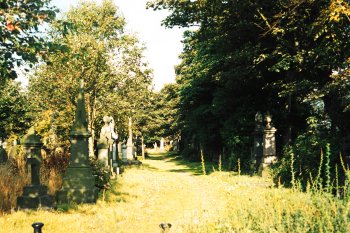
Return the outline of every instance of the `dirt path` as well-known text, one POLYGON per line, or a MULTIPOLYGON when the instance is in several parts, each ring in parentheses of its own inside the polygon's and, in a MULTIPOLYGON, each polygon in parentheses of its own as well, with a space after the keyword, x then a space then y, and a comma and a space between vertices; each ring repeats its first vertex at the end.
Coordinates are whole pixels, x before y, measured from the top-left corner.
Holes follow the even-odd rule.
MULTIPOLYGON (((226 204, 225 199, 221 194, 224 184, 215 182, 215 180, 197 174, 191 169, 185 165, 181 165, 172 157, 158 156, 144 161, 144 169, 129 169, 123 176, 120 181, 122 185, 118 191, 125 194, 124 207, 135 219, 138 226, 142 227, 141 231, 134 232, 159 232, 159 223, 168 222, 172 224, 171 232, 183 232, 191 224, 202 223, 208 221, 212 221, 220 216, 220 212, 225 208, 226 204)), ((127 225, 124 221, 131 221, 126 219, 118 223, 121 227, 127 225)))

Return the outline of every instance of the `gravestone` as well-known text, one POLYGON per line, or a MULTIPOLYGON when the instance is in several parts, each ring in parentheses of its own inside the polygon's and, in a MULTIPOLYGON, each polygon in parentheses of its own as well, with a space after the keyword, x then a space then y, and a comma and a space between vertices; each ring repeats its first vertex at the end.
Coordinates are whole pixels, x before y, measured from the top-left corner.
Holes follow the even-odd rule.
POLYGON ((118 141, 117 146, 118 160, 123 158, 122 153, 122 142, 120 141, 118 141))
POLYGON ((271 121, 272 121, 271 117, 269 113, 267 113, 266 118, 266 125, 263 132, 263 155, 262 162, 260 168, 260 174, 264 176, 264 171, 268 171, 265 173, 269 173, 267 167, 272 164, 273 164, 277 161, 276 152, 275 132, 277 131, 276 128, 271 125, 271 121))
POLYGON ((163 152, 164 150, 164 138, 161 138, 160 143, 160 151, 163 152))
POLYGON ((8 159, 7 153, 5 149, 3 148, 3 144, 1 140, 0 142, 0 164, 3 163, 5 163, 8 159))
POLYGON ((122 159, 123 161, 127 161, 128 157, 127 159, 127 147, 125 143, 123 143, 122 146, 122 151, 121 149, 122 153, 122 159))
POLYGON ((53 198, 47 194, 47 187, 40 184, 40 166, 42 162, 41 149, 42 145, 40 137, 35 133, 34 128, 31 128, 28 133, 28 134, 23 137, 22 143, 25 152, 27 156, 27 166, 28 164, 31 176, 31 184, 23 188, 23 195, 17 198, 17 205, 18 209, 28 209, 49 208, 53 208, 53 198))
POLYGON ((106 116, 104 116, 103 119, 104 125, 101 130, 100 135, 100 137, 97 144, 98 152, 98 159, 103 162, 105 166, 108 166, 109 162, 109 146, 111 138, 110 121, 110 117, 106 116))
POLYGON ((132 129, 132 120, 130 116, 129 118, 128 129, 129 133, 127 141, 127 159, 130 160, 134 160, 134 152, 133 154, 134 150, 133 141, 132 136, 133 138, 132 129))
POLYGON ((57 192, 57 199, 58 203, 65 203, 74 202, 78 204, 83 203, 95 203, 97 199, 98 190, 95 186, 95 178, 91 167, 89 163, 88 146, 88 140, 90 136, 87 125, 87 120, 85 106, 83 86, 83 82, 82 81, 78 96, 75 120, 70 135, 71 140, 70 159, 68 167, 63 179, 62 189, 57 192))

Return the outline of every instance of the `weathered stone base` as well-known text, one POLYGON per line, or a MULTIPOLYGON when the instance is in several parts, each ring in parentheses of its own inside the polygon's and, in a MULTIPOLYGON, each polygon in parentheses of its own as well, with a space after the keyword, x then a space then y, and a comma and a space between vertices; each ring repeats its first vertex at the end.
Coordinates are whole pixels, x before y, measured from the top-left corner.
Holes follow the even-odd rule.
POLYGON ((78 204, 85 203, 95 203, 97 199, 98 195, 98 190, 95 186, 95 177, 93 176, 91 167, 69 167, 66 172, 64 179, 63 177, 63 182, 62 189, 56 193, 57 203, 60 204, 73 202, 78 204))
POLYGON ((271 170, 270 166, 278 161, 276 156, 267 156, 263 158, 263 162, 260 165, 258 169, 258 174, 263 177, 266 178, 271 178, 271 170))
POLYGON ((17 208, 20 209, 39 209, 37 208, 50 209, 55 208, 54 203, 53 197, 47 194, 47 187, 45 186, 38 185, 34 185, 32 186, 25 186, 23 190, 23 195, 17 198, 17 208))

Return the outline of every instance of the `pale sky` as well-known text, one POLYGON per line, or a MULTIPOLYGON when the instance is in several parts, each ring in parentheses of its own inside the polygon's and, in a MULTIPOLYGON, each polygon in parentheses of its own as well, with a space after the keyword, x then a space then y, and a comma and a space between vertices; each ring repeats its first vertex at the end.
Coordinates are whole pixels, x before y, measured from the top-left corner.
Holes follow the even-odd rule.
MULTIPOLYGON (((146 10, 146 4, 147 0, 114 0, 114 2, 119 8, 126 19, 127 23, 127 31, 138 34, 137 36, 141 42, 145 44, 146 50, 144 54, 147 62, 154 72, 154 85, 156 90, 160 90, 164 84, 174 82, 175 80, 175 75, 174 66, 180 63, 180 61, 178 57, 182 50, 182 43, 181 45, 182 35, 184 30, 176 28, 171 29, 167 29, 163 26, 161 26, 161 22, 168 13, 164 11, 153 11, 152 9, 146 10)), ((56 6, 63 11, 67 11, 71 5, 76 5, 80 0, 52 0, 52 4, 56 6)), ((97 2, 101 2, 101 0, 94 0, 97 2)))

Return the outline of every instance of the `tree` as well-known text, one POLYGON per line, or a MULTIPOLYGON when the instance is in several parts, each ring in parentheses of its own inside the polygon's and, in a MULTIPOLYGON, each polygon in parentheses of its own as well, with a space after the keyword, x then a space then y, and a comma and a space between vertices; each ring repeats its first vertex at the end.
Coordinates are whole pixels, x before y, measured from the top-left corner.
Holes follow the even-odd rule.
POLYGON ((144 97, 142 90, 149 86, 151 79, 150 72, 147 68, 147 64, 142 61, 142 48, 134 36, 124 33, 125 22, 118 9, 111 0, 105 0, 99 5, 94 2, 88 1, 81 2, 81 5, 73 8, 59 21, 55 22, 51 34, 53 41, 58 41, 66 45, 67 51, 60 51, 49 56, 50 64, 39 67, 35 76, 31 78, 29 88, 39 111, 51 110, 53 117, 52 123, 57 133, 63 140, 67 139, 73 119, 79 80, 83 79, 85 83, 85 95, 87 107, 89 131, 93 134, 89 144, 90 154, 94 150, 93 145, 94 139, 99 132, 95 129, 101 126, 103 115, 112 115, 116 121, 118 131, 126 127, 120 118, 120 113, 125 111, 125 106, 130 115, 131 109, 138 110, 137 106, 142 105, 144 97))
POLYGON ((13 79, 17 77, 15 67, 27 63, 31 66, 34 63, 47 52, 51 43, 44 38, 40 33, 43 25, 50 22, 54 19, 57 9, 49 5, 50 0, 36 0, 18 1, 2 0, 0 3, 0 61, 0 84, 3 85, 6 79, 13 79))
POLYGON ((29 114, 29 101, 26 93, 21 90, 20 84, 12 80, 7 80, 4 85, 0 90, 0 138, 7 138, 12 135, 16 137, 20 135, 30 126, 31 118, 29 114))
MULTIPOLYGON (((307 0, 269 1, 265 0, 231 1, 210 0, 206 1, 180 1, 161 0, 150 2, 149 6, 156 10, 167 9, 172 13, 162 22, 169 27, 179 26, 196 28, 185 34, 182 62, 177 69, 177 81, 180 86, 180 119, 187 142, 192 140, 198 148, 202 147, 207 154, 220 153, 222 145, 230 154, 242 155, 247 161, 250 156, 250 133, 253 129, 254 114, 258 111, 271 111, 278 126, 278 144, 291 142, 307 129, 307 119, 312 115, 314 102, 321 101, 324 105, 325 112, 330 118, 333 129, 339 130, 334 137, 345 136, 350 128, 347 122, 349 112, 344 112, 344 97, 338 94, 345 87, 339 79, 338 86, 331 92, 329 88, 336 80, 330 77, 334 70, 343 70, 348 67, 349 47, 349 4, 345 1, 339 0, 319 1, 307 0)), ((347 83, 348 77, 342 80, 347 83)))

